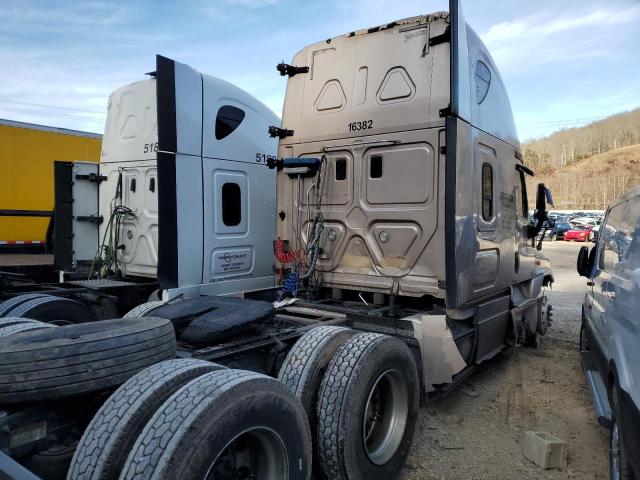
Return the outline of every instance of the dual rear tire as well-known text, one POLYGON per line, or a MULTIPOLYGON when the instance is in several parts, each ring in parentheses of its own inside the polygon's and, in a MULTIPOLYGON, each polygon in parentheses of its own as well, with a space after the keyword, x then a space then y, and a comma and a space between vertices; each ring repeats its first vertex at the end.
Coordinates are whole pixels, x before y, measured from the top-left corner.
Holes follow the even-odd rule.
POLYGON ((419 402, 419 384, 416 364, 407 345, 397 338, 373 333, 359 333, 339 327, 318 327, 303 336, 294 346, 285 360, 279 377, 302 402, 306 410, 315 440, 314 471, 329 479, 395 478, 399 473, 410 449, 419 402), (309 398, 315 399, 315 404, 309 405, 309 398))
POLYGON ((311 441, 308 423, 300 403, 276 379, 248 371, 228 369, 214 363, 191 359, 177 359, 160 363, 145 370, 125 383, 107 400, 86 429, 74 456, 68 476, 68 480, 128 479, 163 479, 190 478, 228 480, 240 478, 289 479, 309 479, 311 470, 311 441))

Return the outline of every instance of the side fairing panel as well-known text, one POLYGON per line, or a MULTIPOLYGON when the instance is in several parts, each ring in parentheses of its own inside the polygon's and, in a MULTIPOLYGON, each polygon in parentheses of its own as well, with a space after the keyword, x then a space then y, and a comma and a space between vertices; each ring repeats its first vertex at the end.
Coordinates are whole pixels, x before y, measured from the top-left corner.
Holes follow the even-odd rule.
POLYGON ((159 241, 158 280, 162 288, 173 288, 183 285, 197 284, 201 282, 203 241, 202 224, 202 164, 201 153, 202 109, 202 75, 190 67, 161 56, 157 56, 157 93, 159 148, 158 156, 159 212, 159 241))
POLYGON ((278 119, 268 108, 245 92, 229 83, 200 73, 185 65, 158 56, 158 112, 159 132, 158 173, 160 188, 159 219, 159 254, 158 276, 162 289, 181 289, 195 287, 194 293, 225 294, 273 286, 272 242, 274 237, 275 173, 265 165, 267 158, 276 155, 276 141, 268 136, 268 126, 278 124, 278 119))
POLYGON ((508 289, 512 285, 531 279, 535 269, 535 250, 526 239, 525 230, 528 220, 523 213, 521 192, 516 185, 519 173, 515 167, 520 163, 512 146, 458 119, 450 118, 447 125, 448 142, 455 142, 455 152, 447 156, 447 189, 446 194, 447 238, 454 238, 455 242, 447 242, 447 303, 449 308, 460 308, 496 291, 508 289), (487 176, 491 186, 483 197, 483 169, 491 173, 487 176), (483 201, 489 202, 490 207, 483 211, 483 201))
POLYGON ((467 26, 468 54, 470 87, 471 123, 486 132, 518 148, 519 142, 509 98, 500 74, 490 54, 478 36, 471 28, 467 26))
POLYGON ((467 39, 467 27, 462 10, 461 0, 450 0, 451 55, 451 60, 450 64, 451 72, 451 95, 450 102, 452 114, 468 122, 471 121, 471 94, 469 64, 469 53, 467 39))

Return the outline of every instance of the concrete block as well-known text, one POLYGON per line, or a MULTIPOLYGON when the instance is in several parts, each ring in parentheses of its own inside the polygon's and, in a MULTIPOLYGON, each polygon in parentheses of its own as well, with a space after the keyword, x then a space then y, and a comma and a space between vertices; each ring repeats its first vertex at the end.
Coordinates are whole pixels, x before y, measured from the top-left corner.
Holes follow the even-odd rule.
POLYGON ((524 456, 529 460, 545 469, 562 469, 566 467, 567 457, 567 445, 564 441, 553 435, 546 432, 539 432, 527 431, 524 440, 524 456))

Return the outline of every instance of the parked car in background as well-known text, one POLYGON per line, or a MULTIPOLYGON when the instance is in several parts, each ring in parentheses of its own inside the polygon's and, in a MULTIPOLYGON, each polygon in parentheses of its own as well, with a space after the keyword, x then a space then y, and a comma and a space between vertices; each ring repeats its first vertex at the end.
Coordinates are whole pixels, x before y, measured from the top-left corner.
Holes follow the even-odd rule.
POLYGON ((589 253, 587 247, 582 247, 578 259, 578 274, 590 278, 582 309, 582 323, 580 345, 583 368, 589 384, 600 423, 610 428, 610 466, 612 479, 629 480, 640 478, 640 347, 640 227, 640 188, 639 186, 614 203, 609 209, 603 223, 602 234, 589 253))
POLYGON ((566 241, 580 241, 585 242, 594 240, 595 235, 591 227, 581 225, 577 225, 572 228, 564 233, 563 238, 566 241))
POLYGON ((560 240, 564 239, 564 234, 572 228, 568 222, 564 221, 556 221, 554 226, 549 230, 548 235, 549 240, 560 240))
POLYGON ((601 222, 601 220, 597 218, 589 216, 582 216, 578 217, 574 217, 569 220, 569 223, 573 226, 585 226, 593 228, 599 226, 601 222))

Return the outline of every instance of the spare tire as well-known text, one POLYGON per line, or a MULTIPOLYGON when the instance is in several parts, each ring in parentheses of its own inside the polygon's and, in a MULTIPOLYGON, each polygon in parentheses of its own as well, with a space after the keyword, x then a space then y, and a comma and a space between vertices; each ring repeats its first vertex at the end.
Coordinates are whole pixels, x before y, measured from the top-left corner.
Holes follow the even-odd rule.
POLYGON ((31 299, 16 306, 9 310, 6 314, 17 317, 27 317, 49 323, 63 322, 66 324, 70 324, 90 322, 96 320, 96 318, 92 311, 79 301, 74 300, 62 297, 48 296, 44 296, 31 299))
POLYGON ((195 378, 209 372, 219 370, 226 367, 207 361, 194 359, 173 359, 156 364, 141 371, 122 385, 107 400, 98 411, 86 429, 75 452, 68 475, 69 479, 109 480, 118 478, 128 454, 138 436, 147 422, 165 400, 179 388, 195 378))
POLYGON ((206 374, 197 378, 176 391, 157 411, 146 425, 129 453, 120 478, 130 480, 153 479, 157 480, 207 478, 222 480, 244 478, 291 479, 309 479, 311 472, 311 444, 309 427, 303 410, 299 402, 280 382, 267 376, 247 371, 226 369, 206 374))
POLYGON ((17 334, 23 332, 42 329, 47 328, 56 327, 53 325, 38 321, 32 321, 27 323, 18 323, 13 325, 5 326, 0 328, 0 337, 4 337, 17 334))
POLYGON ((176 347, 175 336, 171 323, 165 319, 148 317, 136 319, 120 319, 43 329, 19 333, 0 339, 0 404, 8 404, 55 399, 109 389, 121 384, 143 368, 175 356, 176 347))
POLYGON ((23 294, 11 298, 1 303, 0 304, 0 317, 8 316, 10 310, 23 303, 36 298, 47 297, 51 297, 51 295, 43 294, 23 294))

